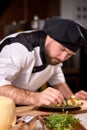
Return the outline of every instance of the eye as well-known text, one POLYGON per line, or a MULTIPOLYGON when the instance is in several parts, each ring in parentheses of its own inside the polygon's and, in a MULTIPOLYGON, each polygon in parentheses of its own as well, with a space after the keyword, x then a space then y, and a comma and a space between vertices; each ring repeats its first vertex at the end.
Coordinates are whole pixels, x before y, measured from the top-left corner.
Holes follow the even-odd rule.
POLYGON ((63 47, 62 46, 61 51, 65 51, 65 48, 63 47))
POLYGON ((72 55, 73 54, 68 54, 67 56, 69 59, 72 55))

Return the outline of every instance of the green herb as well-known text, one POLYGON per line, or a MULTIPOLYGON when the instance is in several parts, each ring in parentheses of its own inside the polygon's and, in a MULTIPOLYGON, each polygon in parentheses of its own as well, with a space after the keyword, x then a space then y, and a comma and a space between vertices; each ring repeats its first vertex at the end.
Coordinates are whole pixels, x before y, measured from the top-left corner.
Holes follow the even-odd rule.
POLYGON ((64 114, 57 114, 46 116, 44 118, 46 127, 47 127, 52 130, 71 130, 69 129, 73 127, 71 126, 75 123, 80 122, 80 120, 74 117, 74 115, 66 113, 62 113, 64 114))

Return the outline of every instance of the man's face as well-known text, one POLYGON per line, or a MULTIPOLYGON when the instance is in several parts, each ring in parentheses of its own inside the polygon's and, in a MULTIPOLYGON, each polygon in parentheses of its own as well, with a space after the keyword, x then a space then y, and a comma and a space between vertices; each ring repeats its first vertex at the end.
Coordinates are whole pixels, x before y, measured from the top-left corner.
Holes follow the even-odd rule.
POLYGON ((62 62, 63 62, 69 58, 73 55, 75 55, 75 53, 66 48, 58 42, 51 38, 50 39, 45 42, 47 42, 45 47, 45 51, 46 59, 47 63, 52 65, 56 65, 62 62))

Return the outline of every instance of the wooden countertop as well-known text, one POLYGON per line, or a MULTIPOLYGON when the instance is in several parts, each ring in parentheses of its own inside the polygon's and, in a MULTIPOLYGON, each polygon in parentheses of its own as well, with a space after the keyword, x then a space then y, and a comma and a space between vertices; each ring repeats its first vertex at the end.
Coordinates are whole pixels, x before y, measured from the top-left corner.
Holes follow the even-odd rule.
MULTIPOLYGON (((17 106, 16 108, 16 112, 17 116, 30 115, 36 116, 37 115, 42 115, 49 114, 60 113, 62 112, 58 109, 44 109, 31 106, 17 106)), ((71 113, 76 114, 83 113, 87 113, 87 101, 83 100, 82 99, 83 105, 82 104, 81 108, 77 109, 70 109, 68 110, 70 114, 71 113)))

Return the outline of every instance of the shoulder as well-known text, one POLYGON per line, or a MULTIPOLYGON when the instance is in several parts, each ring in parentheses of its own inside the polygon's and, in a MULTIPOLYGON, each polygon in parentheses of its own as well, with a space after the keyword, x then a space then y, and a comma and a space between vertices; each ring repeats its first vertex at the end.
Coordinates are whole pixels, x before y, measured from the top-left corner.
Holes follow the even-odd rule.
POLYGON ((25 63, 27 60, 28 58, 28 61, 30 56, 30 60, 33 56, 34 55, 30 54, 34 52, 29 52, 27 48, 23 45, 19 43, 13 43, 15 44, 6 45, 2 50, 0 55, 3 57, 7 57, 7 59, 9 59, 16 63, 21 64, 25 64, 25 63))

